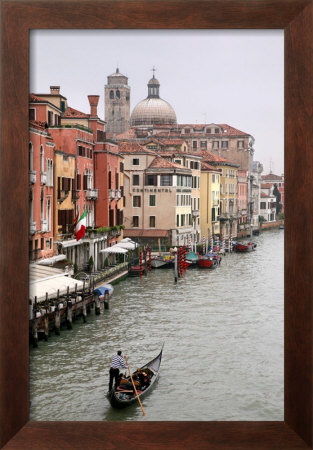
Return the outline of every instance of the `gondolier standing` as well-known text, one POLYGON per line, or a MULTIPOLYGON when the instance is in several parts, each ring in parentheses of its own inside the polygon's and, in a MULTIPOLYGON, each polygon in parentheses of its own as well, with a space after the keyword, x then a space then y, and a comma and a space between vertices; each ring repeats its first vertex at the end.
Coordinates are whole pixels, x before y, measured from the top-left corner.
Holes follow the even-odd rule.
POLYGON ((116 386, 118 384, 118 380, 119 372, 120 367, 124 368, 128 368, 124 360, 126 356, 125 354, 123 359, 122 355, 121 357, 122 352, 118 351, 116 355, 113 356, 111 364, 109 374, 110 374, 109 389, 109 393, 112 389, 113 383, 114 378, 116 386))

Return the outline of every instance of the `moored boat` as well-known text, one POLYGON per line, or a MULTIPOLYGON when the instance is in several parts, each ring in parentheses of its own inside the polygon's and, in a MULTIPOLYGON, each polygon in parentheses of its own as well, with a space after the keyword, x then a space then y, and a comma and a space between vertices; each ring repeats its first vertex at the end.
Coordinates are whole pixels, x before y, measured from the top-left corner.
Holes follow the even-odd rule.
POLYGON ((174 256, 173 256, 169 254, 164 254, 162 255, 153 255, 151 258, 151 266, 154 268, 166 267, 170 267, 174 260, 174 256))
MULTIPOLYGON (((127 384, 131 387, 131 382, 130 377, 126 377, 126 383, 119 386, 118 387, 114 386, 107 396, 112 406, 116 408, 121 409, 139 401, 133 389, 127 388, 127 384)), ((144 386, 139 385, 136 389, 138 396, 140 399, 150 391, 158 378, 161 362, 162 357, 163 345, 160 353, 153 359, 149 362, 141 367, 141 370, 146 373, 147 380, 144 386)), ((136 373, 134 371, 133 375, 136 373)))
POLYGON ((234 248, 236 252, 250 252, 254 250, 255 250, 256 247, 258 245, 252 242, 240 242, 242 243, 237 242, 234 248))
POLYGON ((190 252, 186 254, 186 266, 189 267, 195 267, 197 265, 199 258, 199 254, 192 251, 190 251, 190 252))
POLYGON ((207 253, 206 255, 199 256, 198 265, 202 268, 208 268, 212 269, 217 267, 220 264, 221 260, 221 256, 218 254, 214 253, 210 254, 211 253, 207 253))

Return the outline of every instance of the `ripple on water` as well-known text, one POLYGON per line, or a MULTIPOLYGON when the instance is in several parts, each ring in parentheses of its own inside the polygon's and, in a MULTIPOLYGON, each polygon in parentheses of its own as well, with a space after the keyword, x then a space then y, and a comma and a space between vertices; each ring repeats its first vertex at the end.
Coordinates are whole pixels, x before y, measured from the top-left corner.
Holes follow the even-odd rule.
POLYGON ((31 420, 252 420, 283 420, 283 234, 280 230, 261 234, 256 240, 258 245, 256 252, 245 254, 234 254, 223 257, 222 264, 215 271, 190 270, 175 284, 172 270, 156 270, 141 279, 130 278, 116 285, 110 309, 96 316, 93 311, 85 325, 80 318, 74 323, 73 330, 62 330, 62 336, 51 336, 48 342, 40 342, 39 349, 30 349, 30 374, 31 420), (108 369, 112 355, 120 348, 127 353, 132 370, 155 356, 165 342, 160 378, 155 389, 142 401, 148 416, 142 417, 141 410, 136 405, 123 411, 113 410, 104 396, 108 386, 108 369))

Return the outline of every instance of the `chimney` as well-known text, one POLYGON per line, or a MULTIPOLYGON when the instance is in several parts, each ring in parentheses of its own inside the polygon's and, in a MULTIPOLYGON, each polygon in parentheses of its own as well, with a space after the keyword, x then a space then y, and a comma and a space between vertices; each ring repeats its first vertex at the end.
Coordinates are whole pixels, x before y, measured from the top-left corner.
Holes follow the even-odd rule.
POLYGON ((60 93, 60 86, 50 86, 50 94, 55 95, 59 95, 60 93))
POLYGON ((99 100, 99 95, 88 95, 88 99, 90 104, 90 113, 91 117, 97 117, 97 108, 99 100))

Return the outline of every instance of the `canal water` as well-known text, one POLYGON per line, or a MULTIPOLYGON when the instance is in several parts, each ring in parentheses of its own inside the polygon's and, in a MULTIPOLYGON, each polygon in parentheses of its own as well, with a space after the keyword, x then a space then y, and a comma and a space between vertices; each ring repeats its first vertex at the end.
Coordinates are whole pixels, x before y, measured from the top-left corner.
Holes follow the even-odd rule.
POLYGON ((93 420, 119 421, 154 420, 158 421, 225 420, 283 420, 283 230, 265 231, 253 239, 257 244, 256 252, 226 255, 217 270, 189 269, 175 285, 173 269, 156 269, 143 278, 128 278, 115 286, 109 309, 96 316, 93 309, 85 325, 80 318, 73 324, 73 330, 61 330, 61 336, 51 336, 48 342, 41 341, 37 349, 30 348, 30 420, 93 420), (112 356, 120 349, 127 354, 130 368, 134 370, 158 354, 164 342, 164 348, 159 380, 153 389, 142 401, 147 415, 143 417, 139 406, 134 405, 124 410, 114 410, 105 397, 108 387, 108 372, 112 356))

